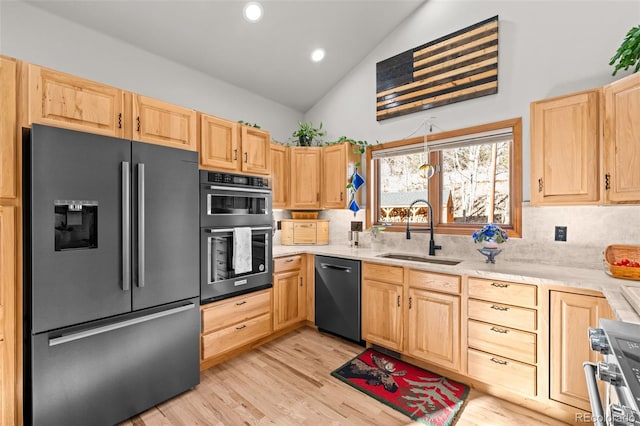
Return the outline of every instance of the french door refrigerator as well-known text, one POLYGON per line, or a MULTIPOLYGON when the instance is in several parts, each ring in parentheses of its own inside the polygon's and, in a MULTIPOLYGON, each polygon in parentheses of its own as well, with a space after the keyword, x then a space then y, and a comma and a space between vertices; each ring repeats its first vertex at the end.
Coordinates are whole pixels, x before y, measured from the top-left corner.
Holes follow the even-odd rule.
POLYGON ((24 137, 24 244, 25 284, 24 305, 25 423, 37 425, 112 425, 199 384, 199 245, 197 153, 149 144, 34 124, 24 137))

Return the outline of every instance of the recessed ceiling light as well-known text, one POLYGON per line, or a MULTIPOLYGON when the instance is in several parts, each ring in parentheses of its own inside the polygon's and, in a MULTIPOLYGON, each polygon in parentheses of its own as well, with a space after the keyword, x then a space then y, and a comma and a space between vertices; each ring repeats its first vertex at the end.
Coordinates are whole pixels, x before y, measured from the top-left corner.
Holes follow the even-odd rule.
POLYGON ((251 22, 255 22, 259 21, 262 17, 263 13, 263 9, 260 3, 256 2, 249 2, 244 6, 243 11, 244 16, 247 21, 251 22))
POLYGON ((311 57, 312 61, 317 62, 322 61, 325 56, 325 50, 320 48, 317 49, 316 49, 311 53, 311 57))

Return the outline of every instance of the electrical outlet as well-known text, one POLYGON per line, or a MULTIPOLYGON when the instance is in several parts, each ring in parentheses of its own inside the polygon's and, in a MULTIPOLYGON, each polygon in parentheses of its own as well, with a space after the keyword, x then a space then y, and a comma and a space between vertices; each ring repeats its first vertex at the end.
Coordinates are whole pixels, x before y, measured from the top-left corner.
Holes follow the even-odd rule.
POLYGON ((277 230, 281 230, 281 221, 277 221, 276 224, 276 228, 277 230))
POLYGON ((567 227, 565 226, 555 226, 555 241, 567 241, 567 227))
POLYGON ((360 221, 352 221, 351 224, 351 231, 363 232, 363 223, 360 221))

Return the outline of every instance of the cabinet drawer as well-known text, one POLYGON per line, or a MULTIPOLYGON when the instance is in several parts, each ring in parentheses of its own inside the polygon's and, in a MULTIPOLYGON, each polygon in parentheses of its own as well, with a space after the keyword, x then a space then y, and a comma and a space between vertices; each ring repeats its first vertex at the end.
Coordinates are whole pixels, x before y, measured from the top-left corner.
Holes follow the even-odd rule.
POLYGON ((302 268, 302 255, 294 255, 296 256, 291 256, 276 258, 274 260, 274 273, 277 273, 290 270, 298 270, 302 268))
POLYGON ((468 278, 469 297, 509 304, 514 305, 532 307, 537 306, 537 286, 533 285, 475 278, 468 278))
POLYGON ((468 316, 473 319, 528 331, 533 331, 537 329, 537 311, 532 309, 518 307, 472 299, 468 299, 468 316))
POLYGON ((202 336, 202 360, 215 356, 232 349, 240 347, 271 333, 271 315, 267 313, 240 323, 235 324, 211 333, 202 336))
POLYGON ((460 285, 460 277, 458 276, 449 275, 413 270, 409 270, 409 286, 424 289, 431 289, 436 291, 459 294, 461 290, 460 285))
POLYGON ((381 282, 387 282, 403 284, 404 280, 404 272, 403 267, 401 267, 379 264, 364 262, 363 265, 363 278, 369 278, 381 282))
POLYGON ((499 385, 519 393, 532 396, 535 396, 537 392, 536 385, 536 367, 531 365, 508 359, 499 357, 495 355, 478 351, 472 349, 468 349, 468 374, 471 377, 492 385, 499 385))
POLYGON ((247 295, 240 296, 220 302, 214 303, 202 309, 202 334, 231 325, 262 314, 269 313, 271 303, 270 298, 270 290, 265 290, 247 295))
POLYGON ((536 363, 536 335, 534 334, 510 328, 502 327, 491 324, 469 320, 468 323, 468 346, 477 349, 531 364, 536 363))

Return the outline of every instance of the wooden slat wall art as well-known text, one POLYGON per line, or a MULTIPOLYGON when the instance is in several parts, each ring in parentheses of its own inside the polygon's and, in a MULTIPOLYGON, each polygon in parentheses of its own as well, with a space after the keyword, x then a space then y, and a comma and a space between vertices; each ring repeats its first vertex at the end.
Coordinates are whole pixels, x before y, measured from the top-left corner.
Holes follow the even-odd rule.
POLYGON ((479 97, 497 93, 498 89, 498 16, 493 17, 377 63, 377 105, 376 117, 378 121, 479 97))

